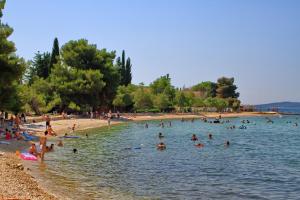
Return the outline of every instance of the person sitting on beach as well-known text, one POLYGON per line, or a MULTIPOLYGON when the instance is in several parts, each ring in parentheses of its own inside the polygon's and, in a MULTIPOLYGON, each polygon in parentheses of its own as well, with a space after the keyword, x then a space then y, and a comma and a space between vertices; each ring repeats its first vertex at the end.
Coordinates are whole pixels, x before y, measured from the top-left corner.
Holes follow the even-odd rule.
POLYGON ((158 144, 157 147, 158 150, 165 150, 166 149, 166 145, 162 142, 158 144))
POLYGON ((11 131, 10 131, 6 129, 7 131, 6 132, 5 139, 8 140, 12 139, 11 131))
POLYGON ((63 147, 63 143, 62 140, 59 140, 57 146, 62 147, 63 147))
POLYGON ((15 138, 18 140, 23 140, 24 139, 21 135, 19 131, 16 131, 15 134, 15 138))
POLYGON ((158 138, 159 136, 159 139, 165 138, 164 137, 160 131, 158 138))
POLYGON ((197 141, 198 139, 196 135, 194 134, 193 133, 191 140, 193 141, 197 141))
POLYGON ((211 139, 212 139, 212 134, 209 133, 208 138, 211 139))
POLYGON ((199 143, 195 145, 195 147, 202 148, 204 147, 204 144, 200 143, 199 143))
POLYGON ((37 156, 38 154, 35 143, 31 143, 31 147, 29 148, 28 153, 32 154, 33 155, 37 156))
POLYGON ((47 130, 49 135, 56 136, 57 136, 57 135, 53 129, 52 129, 51 125, 49 125, 47 130))

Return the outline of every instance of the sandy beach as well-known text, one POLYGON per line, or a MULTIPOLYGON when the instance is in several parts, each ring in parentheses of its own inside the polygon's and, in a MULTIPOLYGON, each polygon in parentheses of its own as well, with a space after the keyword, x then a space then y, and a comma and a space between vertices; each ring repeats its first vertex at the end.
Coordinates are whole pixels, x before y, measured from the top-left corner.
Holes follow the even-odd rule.
MULTIPOLYGON (((0 154, 1 165, 0 170, 1 174, 0 187, 0 199, 56 199, 56 197, 48 193, 47 190, 42 189, 30 174, 30 169, 27 169, 22 160, 15 155, 16 150, 20 151, 28 148, 30 143, 23 141, 19 141, 13 140, 9 145, 5 144, 0 144, 1 156, 0 154)), ((71 119, 66 119, 51 121, 51 125, 58 136, 64 135, 65 133, 72 134, 72 127, 75 123, 76 125, 75 131, 87 130, 87 129, 104 127, 108 125, 107 120, 79 118, 75 118, 71 119)), ((195 119, 204 117, 211 118, 219 117, 220 113, 202 113, 201 115, 189 114, 126 114, 122 115, 122 120, 112 120, 111 125, 134 121, 160 120, 173 119, 179 119, 183 118, 188 119, 195 118, 195 119)), ((42 135, 45 130, 45 122, 41 121, 36 123, 26 124, 21 127, 24 129, 33 132, 38 136, 42 135)), ((221 114, 222 118, 231 117, 235 117, 270 116, 277 115, 277 113, 258 113, 254 112, 248 113, 245 112, 241 113, 231 113, 221 114)), ((54 139, 57 137, 49 136, 49 139, 54 139)))

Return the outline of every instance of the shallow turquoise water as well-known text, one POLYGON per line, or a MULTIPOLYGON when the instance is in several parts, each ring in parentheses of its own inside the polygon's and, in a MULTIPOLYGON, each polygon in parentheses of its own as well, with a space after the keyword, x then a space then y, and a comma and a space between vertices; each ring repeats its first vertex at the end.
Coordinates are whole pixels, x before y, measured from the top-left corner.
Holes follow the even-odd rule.
POLYGON ((138 199, 142 198, 157 199, 288 199, 299 199, 300 195, 300 128, 285 122, 290 121, 300 121, 293 116, 279 118, 274 116, 274 124, 268 124, 266 119, 258 117, 247 118, 251 122, 246 130, 230 130, 225 127, 233 125, 240 126, 242 118, 229 119, 231 123, 217 124, 205 123, 199 120, 184 122, 177 120, 172 120, 172 127, 158 128, 159 121, 149 122, 149 129, 144 128, 144 123, 132 123, 107 129, 103 129, 88 131, 88 138, 83 134, 80 139, 72 139, 64 140, 65 144, 63 148, 56 147, 55 152, 47 154, 46 162, 48 167, 43 171, 43 175, 51 182, 55 182, 55 190, 63 189, 65 195, 73 199, 138 199), (156 151, 156 144, 160 141, 157 136, 160 131, 166 137, 162 140, 168 145, 165 151, 156 151), (190 138, 194 132, 206 147, 200 149, 195 147, 190 138), (225 148, 223 143, 228 139, 231 144, 229 148, 225 148), (207 139, 208 132, 213 133, 213 140, 207 139), (79 149, 77 155, 72 152, 73 148, 79 149), (140 149, 133 149, 140 146, 140 149))

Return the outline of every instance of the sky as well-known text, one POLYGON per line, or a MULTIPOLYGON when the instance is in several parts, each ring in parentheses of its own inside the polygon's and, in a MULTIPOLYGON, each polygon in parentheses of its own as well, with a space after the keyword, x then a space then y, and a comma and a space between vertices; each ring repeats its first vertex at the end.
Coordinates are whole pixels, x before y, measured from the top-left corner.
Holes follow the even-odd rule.
POLYGON ((234 0, 108 0, 86 0, 82 1, 66 0, 7 0, 2 21, 14 28, 14 33, 9 39, 15 42, 18 55, 28 60, 32 58, 37 51, 51 51, 54 37, 58 37, 61 46, 68 41, 84 38, 99 48, 105 48, 120 55, 123 49, 132 61, 133 83, 137 84, 142 82, 148 84, 162 75, 169 74, 172 80, 172 84, 178 87, 188 87, 203 81, 216 81, 220 76, 234 77, 243 104, 254 104, 284 101, 300 101, 300 0, 250 0, 246 1, 234 0))

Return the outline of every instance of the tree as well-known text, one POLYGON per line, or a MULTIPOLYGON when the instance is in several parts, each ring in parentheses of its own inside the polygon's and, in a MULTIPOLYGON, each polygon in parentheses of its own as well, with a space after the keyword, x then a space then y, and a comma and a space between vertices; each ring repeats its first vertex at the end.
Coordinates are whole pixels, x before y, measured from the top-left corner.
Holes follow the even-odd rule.
POLYGON ((58 61, 60 53, 59 50, 59 43, 57 38, 55 38, 53 43, 53 47, 52 50, 50 63, 49 68, 49 72, 50 74, 51 70, 58 61))
POLYGON ((168 109, 169 105, 169 100, 167 95, 163 94, 159 94, 155 96, 154 101, 154 103, 153 101, 155 107, 159 109, 160 111, 164 111, 164 110, 168 109))
POLYGON ((236 92, 237 87, 238 86, 234 85, 234 78, 230 78, 222 77, 218 79, 217 84, 217 97, 222 98, 238 98, 240 93, 236 92))
POLYGON ((51 86, 46 80, 42 78, 38 78, 30 85, 27 84, 23 84, 20 88, 19 92, 20 96, 20 100, 21 100, 23 105, 23 109, 27 112, 33 111, 34 112, 39 115, 50 111, 54 108, 60 105, 61 101, 60 97, 59 96, 56 92, 53 92, 51 86))
POLYGON ((79 106, 80 107, 96 107, 100 105, 100 97, 98 94, 102 92, 106 84, 103 79, 104 74, 101 74, 99 70, 91 69, 86 70, 73 68, 66 65, 59 63, 55 65, 49 78, 53 88, 56 90, 60 97, 61 101, 62 109, 68 107, 71 103, 79 106))
POLYGON ((126 69, 125 72, 125 85, 128 86, 126 85, 131 84, 132 77, 131 70, 132 65, 131 62, 130 58, 127 58, 125 68, 126 69))
POLYGON ((227 98, 228 104, 228 106, 234 110, 235 111, 237 111, 240 107, 240 102, 241 104, 240 100, 239 100, 235 98, 227 98))
POLYGON ((0 58, 0 109, 8 109, 13 110, 11 109, 17 110, 19 106, 19 102, 17 100, 17 88, 20 82, 21 82, 22 76, 25 70, 25 63, 23 59, 21 59, 15 55, 16 49, 14 43, 10 41, 8 41, 8 37, 13 33, 13 29, 7 25, 2 23, 2 11, 5 5, 6 0, 0 0, 0 58))
POLYGON ((169 101, 171 105, 174 100, 175 96, 175 90, 174 86, 171 85, 171 80, 169 76, 169 74, 162 76, 154 81, 150 84, 150 88, 153 94, 156 95, 160 94, 164 94, 168 97, 168 101, 169 101))
POLYGON ((134 92, 136 91, 137 87, 133 85, 129 84, 131 85, 126 86, 122 85, 118 87, 117 94, 114 99, 113 101, 113 105, 122 109, 127 109, 125 110, 131 109, 134 103, 133 99, 134 97, 134 92))
POLYGON ((186 107, 189 107, 193 104, 191 104, 192 102, 190 96, 186 95, 184 91, 177 91, 175 99, 176 104, 180 109, 181 110, 186 107))
POLYGON ((120 75, 121 76, 120 81, 120 85, 123 85, 128 86, 126 85, 131 84, 132 76, 131 71, 131 67, 132 67, 130 58, 128 57, 126 61, 125 51, 123 49, 121 59, 119 56, 117 59, 116 63, 119 69, 120 75))
POLYGON ((119 86, 120 79, 120 75, 117 67, 113 65, 113 61, 115 57, 115 52, 108 52, 104 49, 99 50, 96 45, 87 43, 89 42, 84 39, 74 41, 70 41, 61 47, 61 54, 62 60, 66 65, 72 68, 80 70, 95 70, 104 76, 100 79, 105 83, 103 90, 98 90, 99 93, 93 93, 95 98, 99 100, 102 106, 110 106, 117 91, 117 87, 119 86))
POLYGON ((142 87, 140 87, 134 94, 134 107, 136 110, 143 109, 149 109, 153 108, 152 94, 150 93, 151 92, 146 90, 142 87))
POLYGON ((30 82, 32 82, 32 81, 36 76, 40 78, 44 78, 45 79, 49 77, 50 71, 50 67, 51 55, 49 52, 45 52, 43 53, 37 52, 34 57, 33 62, 32 60, 32 65, 30 68, 30 82))
POLYGON ((201 97, 205 98, 210 97, 216 97, 216 94, 217 84, 213 82, 207 81, 206 82, 202 82, 192 87, 193 92, 194 91, 197 91, 201 93, 201 97))

